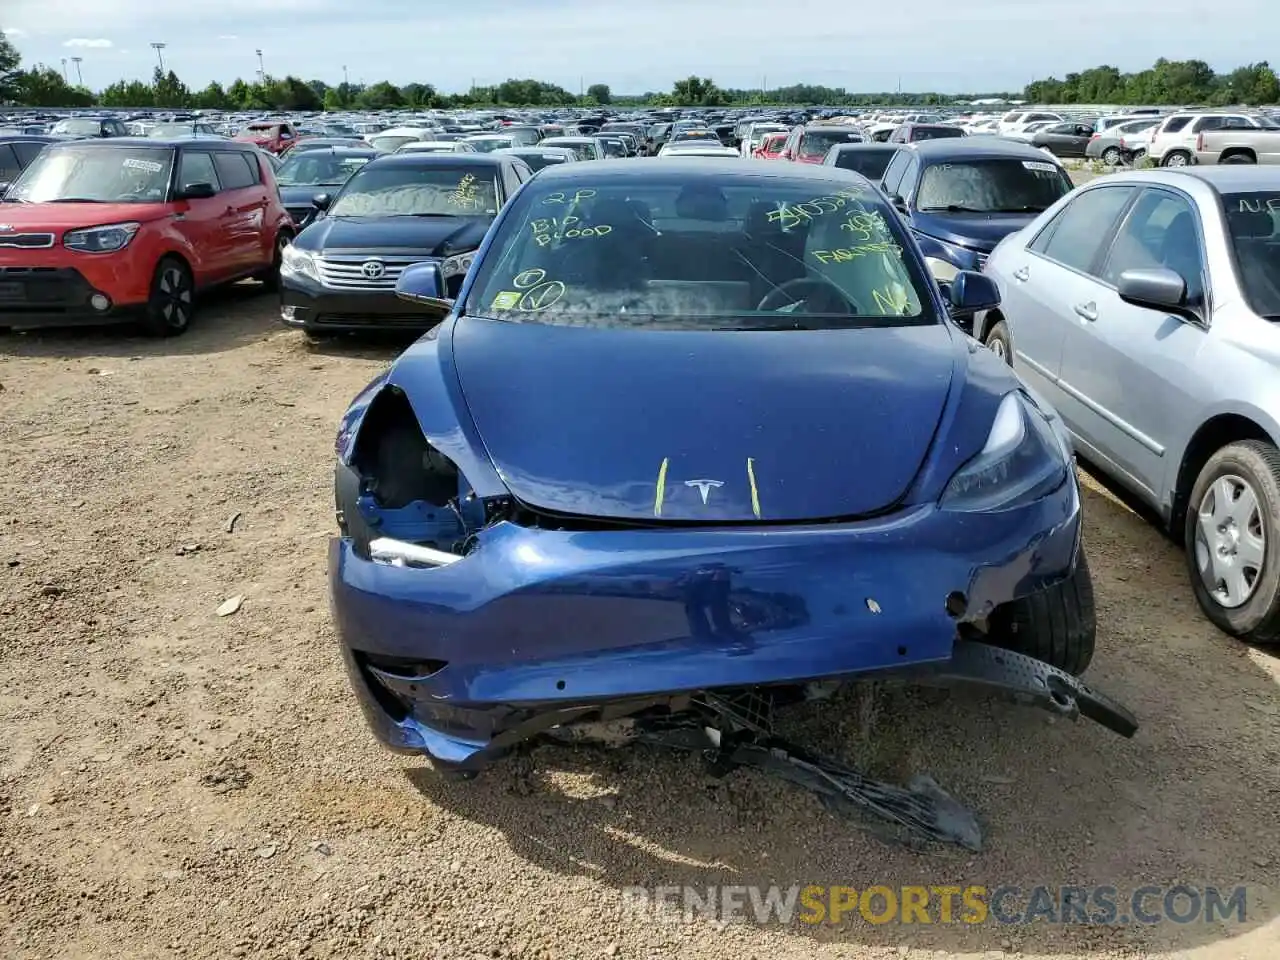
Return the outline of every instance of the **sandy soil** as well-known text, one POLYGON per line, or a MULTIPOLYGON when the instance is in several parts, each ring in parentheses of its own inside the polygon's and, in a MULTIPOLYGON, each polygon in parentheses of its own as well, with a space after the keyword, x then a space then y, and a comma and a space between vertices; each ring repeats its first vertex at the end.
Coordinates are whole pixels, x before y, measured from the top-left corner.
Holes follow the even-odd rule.
POLYGON ((1219 960, 1280 954, 1280 737, 1277 657, 1228 640, 1197 615, 1178 550, 1091 481, 1086 492, 1087 542, 1100 602, 1100 649, 1089 678, 1136 709, 1145 725, 1134 741, 978 697, 927 700, 886 693, 871 712, 838 704, 795 721, 815 740, 898 775, 925 771, 978 810, 989 832, 984 854, 889 846, 827 813, 809 796, 750 773, 713 781, 696 760, 647 750, 611 752, 545 747, 470 784, 441 783, 422 762, 384 753, 369 736, 343 677, 326 608, 325 545, 333 526, 330 471, 334 424, 349 398, 396 353, 393 345, 339 343, 318 350, 274 323, 274 302, 247 284, 209 303, 188 336, 161 344, 114 331, 0 336, 0 958, 437 957, 595 957, 852 958, 912 956, 1183 956, 1219 960), (639 884, 1109 884, 1122 888, 1179 882, 1250 885, 1247 922, 1144 927, 784 926, 653 921, 621 909, 623 888, 639 884), (230 597, 244 597, 238 613, 220 618, 215 610, 230 597))

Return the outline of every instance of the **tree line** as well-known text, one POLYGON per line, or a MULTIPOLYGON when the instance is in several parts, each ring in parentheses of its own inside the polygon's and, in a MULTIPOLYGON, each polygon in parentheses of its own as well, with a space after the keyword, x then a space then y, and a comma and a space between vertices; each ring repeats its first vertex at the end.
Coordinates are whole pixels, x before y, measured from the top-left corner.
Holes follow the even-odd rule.
POLYGON ((802 84, 770 89, 722 89, 710 78, 692 76, 675 82, 670 91, 627 96, 615 95, 607 84, 595 83, 578 95, 555 84, 532 79, 510 79, 495 85, 478 86, 462 93, 445 94, 426 83, 327 84, 324 80, 264 77, 250 81, 239 78, 227 86, 214 82, 201 89, 190 89, 173 70, 156 69, 150 81, 120 80, 97 92, 71 83, 65 73, 41 63, 22 70, 20 55, 9 39, 0 33, 0 101, 32 107, 88 107, 317 112, 520 107, 828 105, 864 108, 875 106, 944 106, 971 99, 1001 98, 1048 104, 1178 105, 1280 104, 1280 80, 1266 61, 1217 75, 1205 62, 1158 60, 1150 69, 1127 74, 1112 66, 1099 66, 1059 79, 1052 77, 1030 83, 1021 93, 991 92, 957 95, 911 92, 854 93, 842 88, 802 84))

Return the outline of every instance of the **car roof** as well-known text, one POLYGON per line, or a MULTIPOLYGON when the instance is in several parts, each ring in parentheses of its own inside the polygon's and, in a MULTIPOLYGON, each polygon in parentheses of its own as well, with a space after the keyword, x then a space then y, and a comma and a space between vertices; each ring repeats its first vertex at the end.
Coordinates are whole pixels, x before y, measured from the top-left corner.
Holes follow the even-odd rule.
POLYGON ((1127 176, 1125 182, 1140 182, 1149 181, 1171 185, 1178 185, 1180 179, 1189 177, 1207 184, 1218 193, 1280 189, 1280 170, 1267 165, 1231 164, 1220 164, 1182 168, 1176 170, 1164 169, 1140 172, 1139 177, 1127 176))
POLYGON ((0 143, 30 142, 34 142, 46 144, 53 143, 63 143, 68 142, 58 138, 41 135, 9 134, 0 134, 0 143))
POLYGON ((251 152, 259 148, 247 142, 218 137, 198 137, 178 136, 176 137, 113 137, 98 139, 72 140, 56 140, 56 145, 64 146, 88 147, 94 149, 116 149, 128 147, 175 148, 182 146, 194 146, 204 150, 215 144, 220 149, 236 150, 242 152, 251 152))
POLYGON ((481 153, 458 152, 454 153, 408 152, 410 153, 382 155, 370 161, 370 166, 375 165, 381 167, 394 165, 405 166, 451 166, 461 164, 474 167, 479 166, 501 167, 507 158, 481 153))
POLYGON ((316 148, 289 153, 284 159, 288 159, 293 156, 318 155, 329 155, 339 157, 378 157, 384 155, 373 148, 364 148, 348 146, 324 146, 316 148))
POLYGON ((1048 155, 1037 147, 997 137, 955 137, 922 141, 902 146, 915 151, 925 160, 1008 158, 1045 161, 1048 155))
POLYGON ((851 171, 815 164, 796 164, 765 160, 748 160, 726 155, 723 160, 709 157, 684 160, 677 154, 662 164, 656 166, 650 158, 632 158, 611 160, 606 163, 572 164, 544 170, 539 176, 539 181, 556 180, 587 180, 600 184, 642 181, 648 178, 695 180, 714 176, 717 180, 737 180, 745 182, 760 182, 772 179, 811 180, 817 185, 824 185, 858 176, 851 171))

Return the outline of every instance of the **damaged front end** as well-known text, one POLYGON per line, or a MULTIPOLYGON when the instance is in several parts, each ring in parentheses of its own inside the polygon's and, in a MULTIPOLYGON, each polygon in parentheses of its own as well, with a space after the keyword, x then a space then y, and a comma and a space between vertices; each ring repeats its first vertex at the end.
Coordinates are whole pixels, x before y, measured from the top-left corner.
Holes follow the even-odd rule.
POLYGON ((975 518, 922 504, 859 520, 814 524, 623 523, 543 513, 513 499, 487 459, 481 441, 451 413, 459 401, 441 377, 432 396, 410 395, 390 379, 377 382, 354 405, 339 436, 336 494, 339 535, 331 543, 330 574, 334 613, 350 678, 372 730, 392 750, 429 754, 438 765, 469 776, 519 744, 538 737, 610 736, 701 751, 723 769, 746 765, 778 773, 827 797, 829 803, 868 809, 928 836, 973 846, 981 836, 970 814, 932 788, 888 786, 776 739, 768 719, 774 706, 809 697, 845 680, 892 677, 930 685, 975 684, 1072 718, 1082 714, 1127 737, 1137 729, 1132 715, 1069 674, 1043 662, 990 644, 986 631, 1008 604, 1059 584, 1078 568, 1080 505, 1074 480, 1032 503, 975 518), (741 703, 767 704, 767 710, 743 711, 741 703))

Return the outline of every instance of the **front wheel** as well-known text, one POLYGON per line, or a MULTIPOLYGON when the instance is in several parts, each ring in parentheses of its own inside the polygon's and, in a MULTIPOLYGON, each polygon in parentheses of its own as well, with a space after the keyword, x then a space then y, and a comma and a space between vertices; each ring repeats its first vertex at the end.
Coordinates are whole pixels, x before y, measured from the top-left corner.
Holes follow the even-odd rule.
POLYGON ((1091 662, 1096 642, 1096 617, 1092 582, 1086 556, 1081 545, 1075 568, 1068 578, 1049 588, 998 607, 991 616, 987 640, 994 645, 1033 657, 1074 675, 1081 675, 1091 662))
POLYGON ((1007 325, 1004 320, 997 320, 986 333, 983 342, 988 349, 1007 364, 1011 366, 1013 362, 1010 335, 1007 325))
POLYGON ((1252 642, 1269 643, 1280 641, 1280 452, 1269 442, 1252 440, 1229 444, 1215 453, 1204 466, 1191 492, 1184 529, 1185 556, 1195 596, 1207 618, 1226 633, 1252 642))
POLYGON ((188 329, 193 314, 195 293, 194 282, 189 268, 181 261, 172 257, 164 257, 157 266, 152 283, 143 323, 146 332, 151 336, 164 337, 180 335, 188 329))
POLYGON ((1190 155, 1184 151, 1178 150, 1168 152, 1163 160, 1163 166, 1176 168, 1185 167, 1190 164, 1190 155))
POLYGON ((1118 166, 1121 161, 1121 152, 1118 147, 1113 146, 1105 149, 1102 154, 1101 158, 1104 163, 1109 166, 1118 166))

